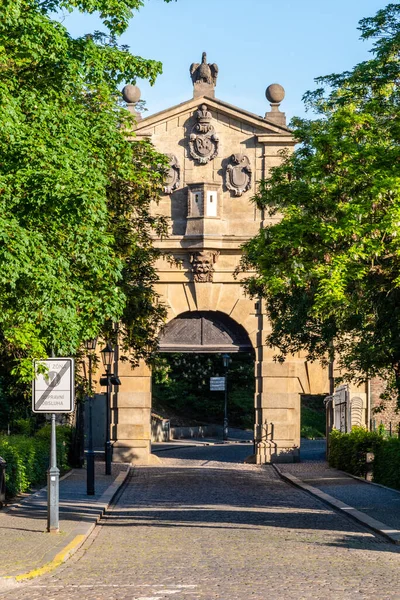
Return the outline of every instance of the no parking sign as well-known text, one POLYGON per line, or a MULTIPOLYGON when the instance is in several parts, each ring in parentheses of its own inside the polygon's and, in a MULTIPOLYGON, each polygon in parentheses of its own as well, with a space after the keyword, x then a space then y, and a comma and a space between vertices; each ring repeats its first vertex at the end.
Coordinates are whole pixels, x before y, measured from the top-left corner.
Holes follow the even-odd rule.
POLYGON ((32 411, 38 413, 68 413, 73 411, 74 407, 74 360, 71 358, 50 358, 52 359, 34 361, 34 365, 35 379, 33 380, 32 399, 32 411), (43 374, 38 372, 40 366, 45 366, 47 371, 43 374))

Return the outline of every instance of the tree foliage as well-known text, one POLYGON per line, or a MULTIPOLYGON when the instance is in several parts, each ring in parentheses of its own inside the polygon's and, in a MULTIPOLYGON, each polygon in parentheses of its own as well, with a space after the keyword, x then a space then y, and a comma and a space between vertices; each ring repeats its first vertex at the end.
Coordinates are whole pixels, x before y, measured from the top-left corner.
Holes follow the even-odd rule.
POLYGON ((120 102, 120 87, 126 81, 135 83, 137 77, 148 79, 152 84, 161 70, 161 63, 134 56, 126 46, 118 46, 117 37, 127 26, 133 11, 144 4, 140 0, 7 0, 0 7, 0 215, 0 343, 3 368, 11 364, 22 380, 31 378, 31 357, 47 357, 52 350, 58 355, 75 355, 82 341, 96 334, 110 335, 113 323, 122 323, 122 342, 125 350, 133 349, 136 357, 144 352, 143 345, 155 343, 156 330, 163 317, 163 308, 157 305, 152 285, 156 278, 153 263, 158 253, 151 246, 151 235, 165 233, 165 220, 150 215, 150 203, 161 192, 165 159, 156 152, 149 142, 130 140, 128 134, 135 122, 120 102), (62 24, 53 18, 53 12, 66 9, 100 13, 108 33, 95 32, 74 40, 62 24))
POLYGON ((307 106, 318 114, 314 120, 296 118, 292 121, 293 133, 300 145, 292 155, 284 155, 281 166, 272 170, 270 177, 261 183, 255 202, 271 216, 281 217, 279 222, 268 226, 245 246, 244 268, 256 268, 256 275, 248 279, 246 285, 251 294, 264 296, 272 327, 268 342, 278 348, 278 359, 283 360, 288 353, 306 349, 310 360, 335 358, 349 378, 361 380, 374 375, 394 375, 400 390, 400 137, 399 98, 400 4, 394 3, 359 23, 362 39, 373 39, 372 58, 359 64, 350 71, 316 79, 320 87, 304 96, 307 106))

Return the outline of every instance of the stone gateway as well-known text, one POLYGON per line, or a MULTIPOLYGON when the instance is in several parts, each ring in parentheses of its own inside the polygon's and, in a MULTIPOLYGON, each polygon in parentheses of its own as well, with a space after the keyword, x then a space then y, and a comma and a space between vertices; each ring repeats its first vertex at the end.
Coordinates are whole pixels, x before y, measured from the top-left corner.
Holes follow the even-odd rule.
MULTIPOLYGON (((264 344, 270 326, 263 309, 263 302, 246 296, 240 281, 247 275, 242 273, 235 277, 235 271, 240 263, 242 244, 275 219, 256 208, 251 199, 256 191, 257 182, 266 177, 272 167, 280 163, 282 151, 293 149, 295 142, 279 106, 284 96, 284 89, 275 83, 267 89, 267 97, 271 104, 271 110, 261 117, 215 98, 215 87, 218 70, 216 65, 207 65, 205 52, 201 64, 192 64, 193 98, 183 103, 137 121, 136 137, 150 139, 156 148, 168 156, 170 166, 164 195, 154 210, 170 217, 170 230, 168 239, 154 239, 154 245, 177 258, 176 264, 160 258, 157 268, 159 277, 157 289, 168 309, 168 321, 160 339, 160 351, 213 352, 236 352, 246 349, 254 353, 256 389, 254 401, 255 417, 254 433, 257 463, 298 461, 300 441, 300 394, 329 394, 329 373, 317 364, 308 364, 300 353, 281 364, 273 360, 275 351, 264 344)), ((133 371, 128 364, 119 363, 118 370, 121 386, 112 403, 112 437, 114 441, 114 460, 148 463, 152 460, 150 434, 151 390, 151 373, 144 363, 133 371)), ((135 111, 131 96, 125 93, 128 109, 135 111)))

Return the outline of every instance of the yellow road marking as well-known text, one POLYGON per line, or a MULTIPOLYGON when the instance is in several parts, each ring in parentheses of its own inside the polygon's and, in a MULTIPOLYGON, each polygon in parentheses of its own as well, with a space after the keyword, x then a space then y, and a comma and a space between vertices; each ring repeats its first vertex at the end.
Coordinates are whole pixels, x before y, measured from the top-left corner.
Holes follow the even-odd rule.
POLYGON ((48 563, 43 566, 23 574, 15 576, 14 580, 19 581, 27 579, 31 579, 45 574, 52 571, 63 563, 71 551, 75 549, 85 540, 86 536, 82 534, 76 536, 67 546, 56 555, 52 561, 48 563))

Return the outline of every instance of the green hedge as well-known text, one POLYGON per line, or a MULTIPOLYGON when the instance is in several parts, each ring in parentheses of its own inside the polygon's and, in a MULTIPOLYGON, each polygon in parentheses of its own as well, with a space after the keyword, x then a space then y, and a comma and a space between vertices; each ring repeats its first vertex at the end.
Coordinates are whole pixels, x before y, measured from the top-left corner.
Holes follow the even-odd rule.
POLYGON ((381 435, 376 432, 370 432, 361 427, 354 427, 350 433, 342 433, 334 429, 330 434, 329 455, 329 462, 330 466, 343 470, 358 476, 365 476, 366 470, 366 466, 365 457, 367 452, 376 452, 377 449, 384 441, 381 435))
POLYGON ((396 438, 386 438, 378 432, 370 432, 361 427, 354 427, 350 433, 341 433, 335 430, 330 433, 329 465, 358 476, 364 477, 366 472, 365 452, 374 452, 374 459, 372 470, 373 481, 400 490, 400 440, 396 438))
POLYGON ((374 482, 382 484, 400 490, 400 440, 397 438, 386 438, 383 442, 377 449, 375 453, 375 458, 373 466, 373 478, 374 482))
MULTIPOLYGON (((0 436, 0 456, 7 462, 6 475, 6 487, 7 497, 12 497, 19 493, 28 491, 32 485, 40 484, 45 482, 47 469, 49 465, 50 443, 50 425, 46 425, 32 437, 20 435, 6 436, 0 436)), ((57 463, 62 472, 68 470, 68 455, 71 437, 71 427, 57 426, 57 463)))

